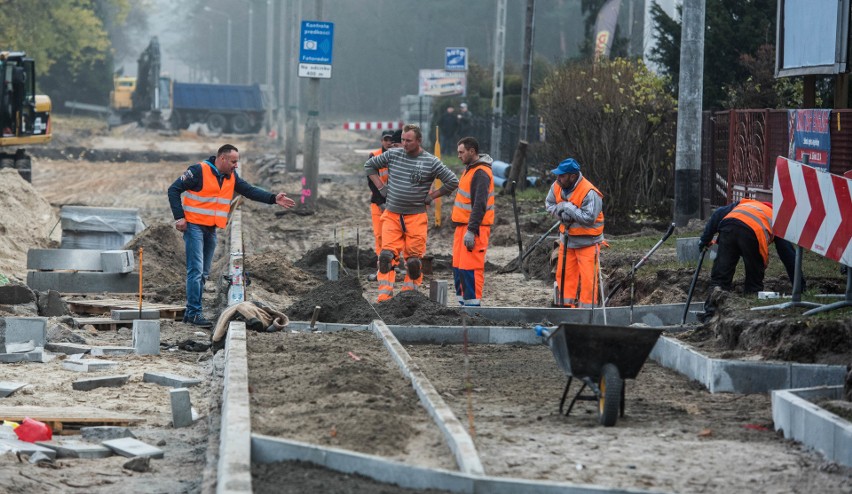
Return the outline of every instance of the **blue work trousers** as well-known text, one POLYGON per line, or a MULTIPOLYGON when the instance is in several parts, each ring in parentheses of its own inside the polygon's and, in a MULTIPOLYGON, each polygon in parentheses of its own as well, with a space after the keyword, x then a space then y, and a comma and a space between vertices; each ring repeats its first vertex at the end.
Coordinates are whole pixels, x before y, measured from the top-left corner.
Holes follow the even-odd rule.
POLYGON ((186 295, 187 301, 185 315, 185 319, 192 319, 197 315, 202 315, 202 295, 205 281, 209 276, 217 240, 216 226, 204 226, 191 223, 187 223, 187 228, 183 234, 185 243, 187 276, 186 281, 186 295))

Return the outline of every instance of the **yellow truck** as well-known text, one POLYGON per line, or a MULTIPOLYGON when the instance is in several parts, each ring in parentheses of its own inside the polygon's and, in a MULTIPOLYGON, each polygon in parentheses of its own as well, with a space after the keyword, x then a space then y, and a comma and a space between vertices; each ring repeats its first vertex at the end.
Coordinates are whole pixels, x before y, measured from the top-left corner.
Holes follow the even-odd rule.
POLYGON ((51 101, 48 96, 36 94, 36 83, 35 60, 26 57, 25 52, 0 51, 0 116, 0 168, 16 168, 25 180, 31 181, 31 158, 26 154, 25 145, 47 143, 51 138, 51 101))

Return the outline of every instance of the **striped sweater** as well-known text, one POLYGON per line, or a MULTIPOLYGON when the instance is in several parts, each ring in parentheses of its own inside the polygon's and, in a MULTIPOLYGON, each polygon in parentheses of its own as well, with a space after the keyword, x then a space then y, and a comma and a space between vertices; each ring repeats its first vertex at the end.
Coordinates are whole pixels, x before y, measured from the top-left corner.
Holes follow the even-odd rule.
POLYGON ((425 199, 435 179, 440 179, 443 183, 441 190, 448 194, 455 190, 458 186, 458 177, 435 156, 423 150, 418 155, 413 157, 405 153, 404 148, 393 148, 380 155, 370 158, 364 165, 367 176, 376 175, 381 168, 387 168, 389 173, 387 187, 387 201, 385 205, 386 209, 396 214, 417 214, 426 212, 425 199))

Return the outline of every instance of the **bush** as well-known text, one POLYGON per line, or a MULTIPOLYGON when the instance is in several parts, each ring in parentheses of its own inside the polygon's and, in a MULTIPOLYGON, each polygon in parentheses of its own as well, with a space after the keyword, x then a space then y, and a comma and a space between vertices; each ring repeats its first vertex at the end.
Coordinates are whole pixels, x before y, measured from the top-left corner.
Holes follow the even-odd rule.
POLYGON ((546 141, 537 154, 547 162, 555 164, 568 157, 574 157, 581 165, 582 173, 604 193, 604 208, 608 229, 620 230, 635 220, 646 216, 671 218, 674 175, 674 146, 676 134, 676 100, 665 88, 665 80, 650 72, 641 61, 615 59, 602 61, 595 65, 585 62, 565 64, 554 71, 534 95, 537 106, 546 126, 546 141))

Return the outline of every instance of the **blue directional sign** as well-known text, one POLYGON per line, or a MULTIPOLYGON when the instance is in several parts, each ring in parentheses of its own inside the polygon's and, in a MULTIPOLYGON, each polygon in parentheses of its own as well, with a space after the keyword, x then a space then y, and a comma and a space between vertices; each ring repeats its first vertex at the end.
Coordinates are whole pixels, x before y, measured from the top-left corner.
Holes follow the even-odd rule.
POLYGON ((299 50, 299 77, 331 78, 331 73, 334 24, 329 22, 313 21, 302 21, 299 50))
POLYGON ((467 48, 463 47, 446 47, 445 62, 445 70, 450 71, 466 71, 468 68, 468 57, 467 48))

